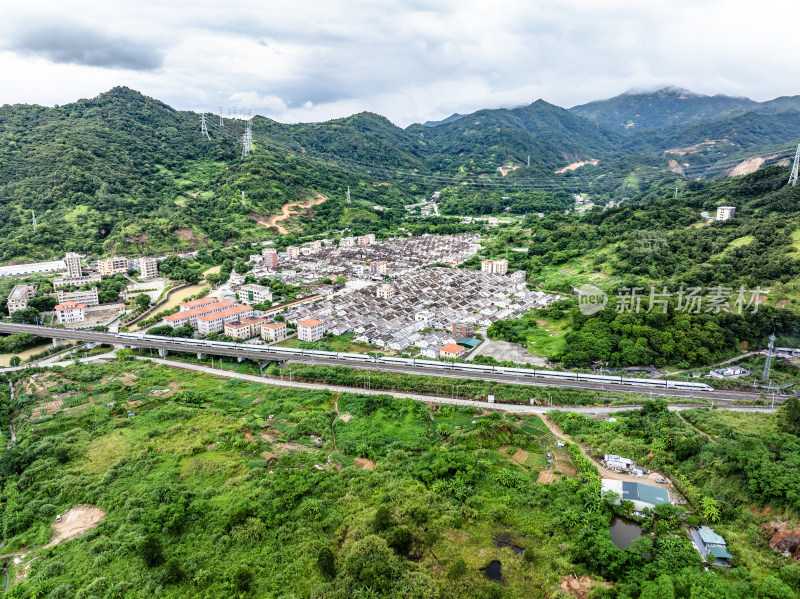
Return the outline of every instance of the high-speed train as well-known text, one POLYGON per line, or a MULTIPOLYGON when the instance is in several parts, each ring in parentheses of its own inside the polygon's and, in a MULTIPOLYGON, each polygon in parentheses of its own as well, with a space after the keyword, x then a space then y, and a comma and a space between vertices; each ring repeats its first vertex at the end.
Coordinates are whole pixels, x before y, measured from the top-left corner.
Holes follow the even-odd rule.
POLYGON ((434 361, 425 359, 390 357, 380 356, 376 354, 361 354, 246 344, 185 338, 166 337, 131 333, 118 333, 121 342, 128 340, 150 340, 168 344, 178 344, 196 346, 197 351, 211 347, 231 349, 242 349, 263 354, 265 358, 274 357, 289 359, 293 357, 304 358, 317 358, 347 362, 371 363, 462 372, 466 375, 470 373, 481 373, 514 376, 520 380, 533 378, 560 381, 572 381, 662 389, 690 390, 707 392, 714 391, 713 387, 704 383, 691 381, 663 380, 592 374, 466 363, 434 361))

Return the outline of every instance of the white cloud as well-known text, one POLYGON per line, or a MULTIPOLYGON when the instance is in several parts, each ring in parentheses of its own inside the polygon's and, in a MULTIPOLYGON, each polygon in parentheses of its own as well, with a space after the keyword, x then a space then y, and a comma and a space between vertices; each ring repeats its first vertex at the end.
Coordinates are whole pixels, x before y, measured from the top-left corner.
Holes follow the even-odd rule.
POLYGON ((746 0, 668 0, 659 4, 643 0, 563 0, 559 2, 508 0, 500 4, 476 0, 300 0, 240 0, 231 4, 198 0, 141 0, 134 5, 90 0, 33 0, 8 6, 0 30, 1 39, 0 102, 63 103, 96 94, 115 85, 127 85, 180 108, 214 111, 221 105, 237 104, 278 120, 320 120, 368 110, 380 113, 402 125, 486 107, 521 105, 540 97, 564 107, 614 95, 630 88, 674 84, 699 92, 744 95, 760 100, 799 92, 791 83, 800 79, 800 63, 794 57, 793 1, 767 0, 756 5, 746 0))

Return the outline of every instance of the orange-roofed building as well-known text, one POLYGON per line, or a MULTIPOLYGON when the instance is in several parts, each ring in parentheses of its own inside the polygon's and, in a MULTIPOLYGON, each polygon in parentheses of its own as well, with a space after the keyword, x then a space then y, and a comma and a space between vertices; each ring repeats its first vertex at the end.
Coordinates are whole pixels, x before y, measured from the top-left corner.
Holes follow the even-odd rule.
POLYGON ((324 322, 314 319, 306 319, 297 323, 298 340, 302 341, 313 342, 318 341, 324 337, 324 322))
POLYGON ((452 343, 449 343, 445 345, 440 347, 439 355, 440 359, 458 359, 464 356, 466 348, 463 346, 452 343))
POLYGON ((261 335, 262 339, 272 342, 276 342, 284 340, 287 336, 287 328, 285 323, 279 322, 274 322, 276 323, 263 324, 261 328, 261 335))
POLYGON ((205 297, 185 302, 180 304, 179 312, 187 311, 215 303, 220 301, 215 298, 211 297, 205 297))
POLYGON ((177 328, 189 324, 197 329, 197 317, 221 311, 236 305, 232 302, 228 301, 216 301, 202 306, 168 315, 163 318, 164 322, 174 328, 177 328))
POLYGON ((197 329, 200 334, 205 335, 210 333, 223 331, 226 323, 239 320, 253 315, 253 310, 250 306, 235 305, 226 309, 197 317, 197 329))
POLYGON ((56 305, 54 309, 58 322, 62 324, 66 324, 82 322, 85 320, 86 304, 78 303, 73 301, 69 301, 56 305))

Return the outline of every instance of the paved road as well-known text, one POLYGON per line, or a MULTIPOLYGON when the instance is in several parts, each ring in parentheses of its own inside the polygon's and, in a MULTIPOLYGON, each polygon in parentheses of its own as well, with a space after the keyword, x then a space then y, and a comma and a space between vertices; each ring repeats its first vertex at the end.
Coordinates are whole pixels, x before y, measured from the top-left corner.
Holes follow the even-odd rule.
POLYGON ((278 354, 266 355, 264 345, 259 349, 242 344, 231 347, 206 346, 184 343, 179 339, 163 341, 146 338, 126 337, 122 339, 112 333, 81 330, 72 330, 5 323, 0 323, 0 332, 13 333, 27 332, 38 336, 113 344, 189 353, 200 353, 226 356, 259 361, 284 361, 288 359, 292 362, 333 366, 343 366, 365 370, 421 375, 430 375, 463 380, 476 379, 538 387, 579 389, 596 392, 629 393, 654 397, 672 397, 705 399, 717 401, 756 400, 761 396, 755 392, 717 390, 712 392, 691 390, 664 389, 607 383, 589 382, 581 380, 559 379, 537 379, 493 373, 455 371, 448 369, 446 362, 424 367, 382 363, 378 364, 373 363, 316 357, 289 356, 278 354))
MULTIPOLYGON (((398 398, 407 398, 422 402, 463 406, 473 406, 480 409, 495 410, 524 414, 545 414, 553 410, 569 411, 591 415, 607 414, 634 409, 640 405, 620 406, 538 406, 492 403, 485 401, 466 400, 441 396, 425 395, 341 386, 321 383, 308 383, 288 380, 288 374, 283 380, 274 377, 250 375, 212 368, 207 366, 174 360, 144 357, 138 357, 138 359, 182 369, 189 370, 226 378, 233 378, 275 386, 343 392, 374 395, 386 395, 398 398)), ((720 406, 719 409, 748 412, 770 412, 771 408, 755 406, 720 406)), ((670 411, 678 411, 704 406, 682 405, 669 405, 670 411)))

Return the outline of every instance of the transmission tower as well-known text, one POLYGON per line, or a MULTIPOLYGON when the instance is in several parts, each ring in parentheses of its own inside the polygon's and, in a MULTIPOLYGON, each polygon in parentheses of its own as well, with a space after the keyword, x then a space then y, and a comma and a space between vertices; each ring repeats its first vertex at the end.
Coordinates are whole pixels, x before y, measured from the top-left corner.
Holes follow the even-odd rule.
POLYGON ((219 115, 219 124, 221 128, 224 128, 223 112, 223 108, 224 107, 220 106, 219 115))
POLYGON ((32 211, 32 218, 33 228, 33 232, 36 233, 37 227, 37 223, 35 213, 35 211, 32 211))
POLYGON ((679 187, 678 189, 676 186, 675 191, 674 197, 678 198, 679 187))
POLYGON ((776 339, 774 332, 769 338, 769 343, 767 355, 763 375, 762 380, 768 383, 769 377, 771 364, 772 354, 773 356, 774 343, 776 339))
POLYGON ((527 160, 527 166, 529 169, 530 165, 530 155, 528 155, 527 160))
POLYGON ((201 113, 200 119, 201 123, 201 135, 205 135, 209 140, 210 138, 207 127, 207 122, 205 113, 201 113))
POLYGON ((241 199, 242 207, 245 207, 245 193, 243 190, 241 193, 241 199))
POLYGON ((246 124, 245 131, 242 138, 242 158, 246 158, 250 156, 250 153, 253 148, 252 141, 252 119, 247 119, 246 124))
POLYGON ((800 143, 798 145, 792 169, 788 183, 793 186, 796 186, 798 179, 798 170, 800 166, 800 143))
POLYGON ((350 189, 349 185, 347 189, 346 202, 349 203, 351 202, 351 196, 350 189))

